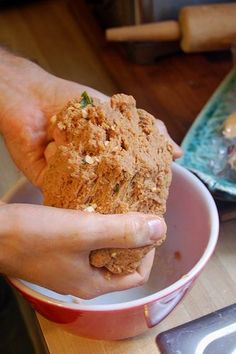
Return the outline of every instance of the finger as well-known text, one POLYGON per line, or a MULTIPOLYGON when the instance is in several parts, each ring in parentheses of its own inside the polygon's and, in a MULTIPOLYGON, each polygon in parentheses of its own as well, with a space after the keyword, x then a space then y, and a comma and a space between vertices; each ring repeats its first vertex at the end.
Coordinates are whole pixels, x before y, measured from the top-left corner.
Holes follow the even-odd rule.
POLYGON ((80 96, 85 90, 91 97, 95 97, 101 100, 101 101, 105 101, 109 99, 110 98, 106 95, 97 90, 87 86, 78 84, 78 83, 68 81, 64 81, 64 83, 68 85, 68 90, 72 98, 78 96, 80 96))
POLYGON ((144 256, 139 267, 138 267, 137 271, 140 275, 142 277, 144 284, 148 280, 150 275, 154 259, 155 255, 155 248, 154 248, 144 256))
POLYGON ((53 141, 49 143, 46 148, 44 152, 45 160, 46 158, 47 163, 49 163, 49 161, 55 154, 57 150, 57 146, 55 142, 53 141))
POLYGON ((164 135, 170 140, 171 144, 173 147, 173 155, 174 159, 176 159, 182 156, 182 152, 183 154, 181 147, 172 139, 168 133, 167 129, 165 125, 162 120, 156 119, 156 126, 160 133, 164 135))
POLYGON ((15 212, 14 223, 23 234, 31 234, 37 240, 36 236, 40 235, 40 240, 45 237, 46 241, 51 240, 51 244, 56 239, 55 247, 62 248, 76 252, 83 250, 89 250, 101 248, 124 247, 128 247, 132 248, 147 245, 161 239, 166 234, 166 226, 163 219, 153 215, 148 215, 140 213, 134 213, 111 215, 107 215, 69 210, 52 207, 24 204, 9 204, 7 208, 13 208, 12 213, 15 212), (25 217, 25 215, 30 215, 30 219, 25 217))
POLYGON ((82 293, 80 288, 80 296, 87 299, 107 293, 112 292, 125 290, 145 284, 148 281, 152 267, 155 253, 155 248, 142 258, 141 264, 137 271, 133 273, 125 275, 120 275, 108 273, 105 271, 98 269, 93 269, 89 276, 91 281, 92 287, 91 289, 88 288, 82 293))
POLYGON ((57 109, 61 109, 63 106, 67 101, 77 97, 77 98, 80 97, 83 92, 86 91, 91 97, 100 99, 102 101, 106 101, 110 98, 108 96, 104 94, 97 90, 87 86, 79 84, 75 82, 66 80, 59 78, 56 77, 56 87, 62 88, 63 95, 61 97, 61 91, 60 94, 60 100, 59 98, 60 105, 55 109, 55 113, 53 114, 57 113, 57 109))

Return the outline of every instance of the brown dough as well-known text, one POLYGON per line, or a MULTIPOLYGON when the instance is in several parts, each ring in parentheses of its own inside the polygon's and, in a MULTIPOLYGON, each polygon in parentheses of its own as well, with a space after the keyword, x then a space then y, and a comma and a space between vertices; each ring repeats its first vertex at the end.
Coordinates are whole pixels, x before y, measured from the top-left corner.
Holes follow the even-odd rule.
MULTIPOLYGON (((44 203, 51 206, 105 214, 122 213, 133 211, 156 214, 162 217, 166 209, 166 201, 171 180, 172 147, 168 139, 159 132, 155 126, 155 118, 144 110, 136 108, 136 102, 133 97, 122 94, 116 94, 108 101, 103 103, 95 99, 85 107, 81 109, 81 98, 69 102, 63 110, 53 117, 49 132, 50 136, 60 136, 60 143, 54 156, 50 159, 48 168, 45 174, 43 185, 44 203)), ((144 255, 158 244, 134 249, 103 249, 91 251, 90 262, 94 267, 104 267, 113 273, 123 274, 135 271, 144 255)))

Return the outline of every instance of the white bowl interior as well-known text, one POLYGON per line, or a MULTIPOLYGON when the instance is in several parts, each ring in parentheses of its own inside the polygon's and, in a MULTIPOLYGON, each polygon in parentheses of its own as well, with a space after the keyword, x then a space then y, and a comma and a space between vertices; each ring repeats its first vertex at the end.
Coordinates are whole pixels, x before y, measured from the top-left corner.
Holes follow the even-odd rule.
MULTIPOLYGON (((197 178, 180 166, 173 164, 173 177, 168 200, 166 218, 168 229, 166 242, 157 250, 153 268, 148 282, 144 285, 136 288, 104 295, 91 300, 82 300, 82 303, 90 305, 111 304, 117 304, 131 301, 151 295, 170 286, 185 275, 191 277, 196 275, 197 271, 196 265, 201 261, 204 253, 205 261, 206 262, 214 248, 217 238, 217 229, 218 217, 215 205, 210 194, 204 186, 197 178), (196 273, 193 272, 193 267, 196 267, 196 273), (208 254, 204 251, 207 249, 208 254)), ((29 182, 25 182, 18 185, 5 199, 12 203, 14 202, 38 204, 42 204, 42 196, 39 190, 32 186, 29 182)), ((77 299, 70 295, 66 296, 58 294, 54 292, 36 285, 20 280, 16 286, 23 286, 53 299, 67 303, 75 303, 77 299)))

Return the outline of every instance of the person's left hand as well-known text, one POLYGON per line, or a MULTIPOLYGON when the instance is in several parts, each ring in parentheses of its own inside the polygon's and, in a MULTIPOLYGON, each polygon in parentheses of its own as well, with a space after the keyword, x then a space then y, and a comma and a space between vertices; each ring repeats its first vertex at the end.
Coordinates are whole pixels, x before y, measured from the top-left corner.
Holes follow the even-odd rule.
MULTIPOLYGON (((83 91, 87 91, 91 95, 105 101, 108 97, 97 91, 89 87, 61 79, 48 73, 35 64, 22 58, 13 57, 13 63, 9 62, 5 69, 7 72, 0 82, 1 95, 0 102, 0 129, 3 134, 6 144, 18 168, 25 174, 27 178, 37 186, 41 186, 43 175, 47 166, 45 155, 45 151, 49 142, 47 134, 47 130, 49 119, 63 107, 67 101, 75 97, 79 97, 83 91)), ((162 121, 157 120, 157 125, 160 130, 171 139, 162 121)), ((174 147, 174 157, 180 156, 181 152, 180 148, 171 140, 174 147)))

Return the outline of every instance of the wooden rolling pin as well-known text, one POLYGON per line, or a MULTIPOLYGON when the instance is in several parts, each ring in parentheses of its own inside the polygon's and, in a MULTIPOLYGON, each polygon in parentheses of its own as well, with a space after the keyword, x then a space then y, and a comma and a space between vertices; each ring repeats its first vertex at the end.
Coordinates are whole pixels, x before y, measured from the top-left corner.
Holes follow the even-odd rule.
POLYGON ((179 21, 167 21, 131 26, 107 29, 106 34, 107 41, 174 41, 181 40, 180 44, 183 51, 188 52, 193 52, 217 50, 230 48, 230 47, 234 41, 236 44, 236 2, 233 3, 192 6, 183 7, 180 11, 179 17, 179 21))

